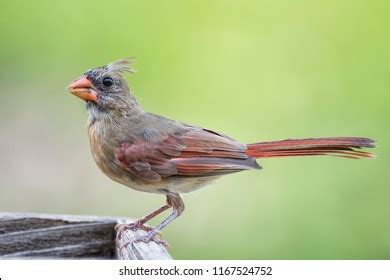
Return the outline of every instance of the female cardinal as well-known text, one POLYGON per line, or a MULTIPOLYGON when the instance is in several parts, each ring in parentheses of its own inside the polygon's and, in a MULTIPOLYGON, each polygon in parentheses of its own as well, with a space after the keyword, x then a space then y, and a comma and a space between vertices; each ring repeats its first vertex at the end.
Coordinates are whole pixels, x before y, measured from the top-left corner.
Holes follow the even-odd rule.
POLYGON ((130 91, 127 83, 123 76, 124 72, 133 72, 128 60, 119 60, 104 66, 89 70, 82 76, 71 83, 68 88, 69 92, 85 100, 88 116, 88 131, 92 155, 101 171, 113 180, 136 190, 167 195, 166 204, 140 219, 129 227, 134 228, 145 228, 148 234, 132 242, 149 242, 166 226, 184 212, 184 204, 179 194, 196 190, 223 175, 250 169, 262 169, 256 161, 257 158, 300 156, 331 155, 352 158, 371 158, 372 154, 357 149, 374 147, 374 141, 368 138, 354 137, 342 137, 297 139, 249 144, 242 144, 227 136, 210 130, 176 121, 144 111, 139 105, 130 91), (172 213, 155 228, 143 226, 146 222, 169 208, 173 209, 172 213))

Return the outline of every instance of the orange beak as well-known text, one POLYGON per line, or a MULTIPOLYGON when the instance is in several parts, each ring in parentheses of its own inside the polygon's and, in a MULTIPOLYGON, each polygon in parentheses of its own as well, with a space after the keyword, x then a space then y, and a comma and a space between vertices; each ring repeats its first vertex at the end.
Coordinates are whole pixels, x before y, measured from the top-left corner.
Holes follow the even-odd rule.
POLYGON ((87 101, 87 100, 96 102, 97 100, 97 92, 94 90, 92 82, 85 77, 87 76, 83 76, 73 81, 68 87, 68 91, 73 94, 82 99, 87 101))

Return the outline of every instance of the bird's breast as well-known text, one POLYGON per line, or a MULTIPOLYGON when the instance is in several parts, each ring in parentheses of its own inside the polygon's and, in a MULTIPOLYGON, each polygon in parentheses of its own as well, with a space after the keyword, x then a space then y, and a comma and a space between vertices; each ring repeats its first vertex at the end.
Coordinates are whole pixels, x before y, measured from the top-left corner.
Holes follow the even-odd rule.
POLYGON ((113 180, 123 184, 127 185, 128 180, 128 176, 121 167, 120 167, 115 155, 116 155, 117 144, 115 140, 116 138, 107 131, 106 132, 100 123, 96 122, 88 128, 88 133, 90 144, 91 152, 94 159, 97 165, 102 172, 113 180))
POLYGON ((107 126, 95 121, 93 125, 89 126, 88 130, 91 152, 96 163, 100 170, 108 177, 117 182, 133 189, 145 192, 161 193, 161 189, 164 189, 165 183, 158 184, 153 184, 145 182, 135 177, 123 167, 116 157, 117 148, 119 144, 115 139, 117 139, 112 132, 104 130, 107 126))
POLYGON ((174 192, 184 193, 192 191, 207 185, 211 181, 215 180, 218 176, 195 178, 178 177, 172 176, 164 179, 158 182, 149 182, 141 180, 132 174, 118 161, 116 156, 118 147, 121 141, 115 139, 119 138, 111 131, 104 130, 109 126, 96 122, 94 124, 89 126, 88 130, 91 152, 96 164, 103 173, 113 180, 126 186, 139 191, 154 193, 166 193, 167 191, 174 192))

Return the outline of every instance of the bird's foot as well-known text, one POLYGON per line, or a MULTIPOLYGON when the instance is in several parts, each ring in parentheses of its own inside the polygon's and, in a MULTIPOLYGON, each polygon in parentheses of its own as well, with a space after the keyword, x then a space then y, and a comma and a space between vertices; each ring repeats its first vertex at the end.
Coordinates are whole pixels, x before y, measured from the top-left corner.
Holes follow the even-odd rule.
MULTIPOLYGON (((152 228, 145 226, 148 229, 146 235, 140 236, 138 236, 124 243, 119 249, 121 250, 127 247, 127 246, 142 242, 145 243, 154 242, 158 244, 163 245, 169 252, 170 248, 168 242, 162 239, 161 233, 158 231, 152 228)), ((133 226, 129 229, 133 230, 133 226)))
POLYGON ((124 233, 128 230, 135 232, 139 230, 142 230, 146 232, 146 234, 142 236, 138 236, 134 238, 122 245, 119 249, 121 250, 126 247, 132 244, 142 242, 146 243, 151 242, 155 242, 155 243, 163 245, 167 250, 170 250, 169 245, 166 241, 162 239, 162 236, 160 232, 153 228, 145 225, 143 220, 141 219, 133 223, 127 224, 119 224, 115 226, 115 230, 117 234, 116 234, 118 239, 122 239, 124 233))
MULTIPOLYGON (((121 238, 123 234, 126 230, 131 230, 133 231, 142 230, 146 232, 149 232, 153 230, 153 228, 145 225, 143 220, 141 219, 133 223, 127 224, 117 224, 114 228, 117 234, 117 238, 121 238)), ((161 233, 157 231, 156 231, 159 238, 162 238, 161 233)))
POLYGON ((134 231, 139 230, 143 230, 147 232, 148 232, 154 228, 152 228, 143 224, 145 223, 141 220, 137 220, 136 222, 127 224, 117 224, 115 227, 115 231, 122 233, 126 230, 130 230, 134 231))

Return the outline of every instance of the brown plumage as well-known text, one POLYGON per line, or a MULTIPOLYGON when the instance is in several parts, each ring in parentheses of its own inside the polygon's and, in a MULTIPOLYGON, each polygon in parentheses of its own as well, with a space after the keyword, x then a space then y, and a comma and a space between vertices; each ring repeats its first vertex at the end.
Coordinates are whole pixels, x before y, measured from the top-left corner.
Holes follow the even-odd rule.
POLYGON ((133 72, 127 60, 122 60, 87 71, 83 76, 73 82, 69 87, 70 92, 85 100, 88 113, 88 131, 92 154, 99 168, 112 179, 131 188, 142 191, 165 194, 167 198, 167 204, 159 208, 135 223, 131 227, 142 227, 150 230, 146 236, 133 242, 150 240, 163 228, 183 212, 184 204, 179 194, 197 189, 223 175, 245 170, 261 168, 256 161, 257 158, 299 156, 330 155, 352 158, 370 158, 371 154, 359 149, 374 147, 374 141, 368 138, 354 137, 346 137, 295 139, 271 142, 264 142, 245 145, 217 132, 179 122, 146 112, 140 107, 131 93, 123 76, 124 72, 133 72), (174 208, 172 214, 154 229, 145 227, 144 223, 170 207, 174 208))

